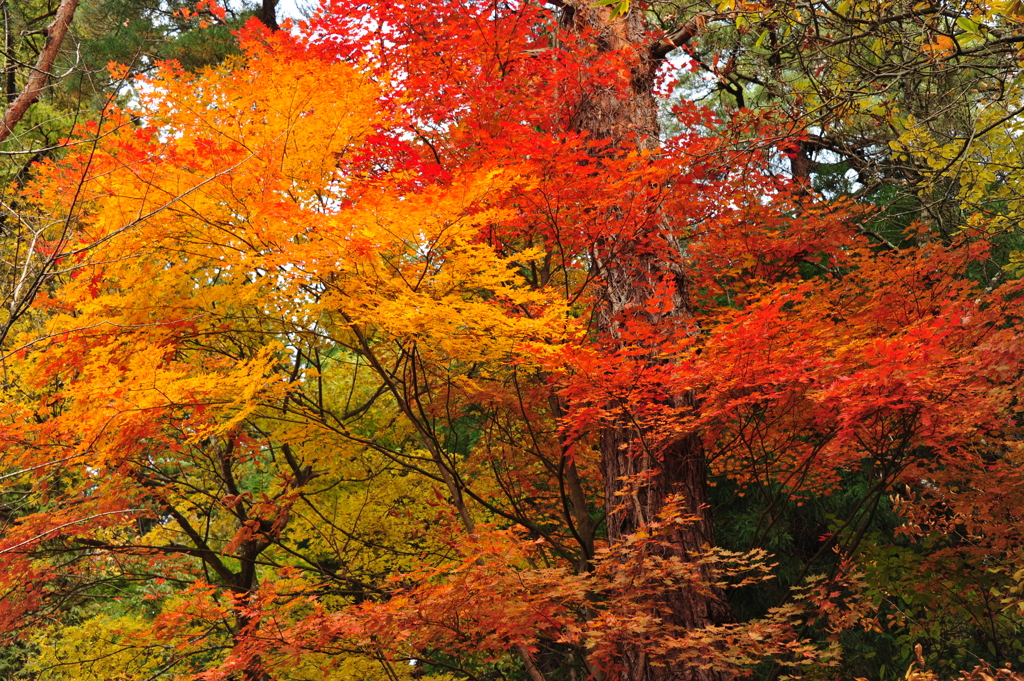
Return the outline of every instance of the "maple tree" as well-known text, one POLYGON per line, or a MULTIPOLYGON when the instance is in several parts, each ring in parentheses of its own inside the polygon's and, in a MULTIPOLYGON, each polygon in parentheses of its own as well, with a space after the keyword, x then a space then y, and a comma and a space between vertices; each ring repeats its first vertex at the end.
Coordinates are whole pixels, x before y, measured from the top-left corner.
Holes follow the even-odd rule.
POLYGON ((920 223, 901 236, 925 246, 887 249, 864 232, 865 208, 814 196, 800 180, 776 173, 777 152, 792 149, 792 126, 771 113, 724 115, 687 101, 675 107, 676 137, 660 140, 656 112, 660 62, 708 23, 696 14, 660 31, 636 4, 433 3, 364 5, 337 0, 292 35, 247 27, 240 56, 196 75, 168 63, 141 88, 139 101, 78 131, 96 144, 74 146, 17 186, 23 220, 60 227, 59 238, 40 228, 40 246, 59 268, 5 345, 0 632, 22 649, 27 671, 43 678, 335 678, 474 677, 492 673, 545 678, 725 679, 763 663, 796 670, 836 663, 844 630, 884 627, 885 608, 872 607, 891 557, 864 539, 891 494, 911 533, 939 550, 914 566, 924 590, 949 555, 989 573, 1000 626, 1017 627, 1021 575, 1017 535, 1019 340, 1018 284, 974 275, 995 247, 982 228, 930 244, 920 223), (762 501, 766 524, 778 522, 784 506, 822 498, 853 474, 870 481, 852 510, 816 541, 795 589, 758 612, 737 617, 726 598, 771 579, 770 557, 717 547, 708 479, 762 501))
MULTIPOLYGON (((0 4, 3 41, 2 89, 5 110, 0 125, 0 228, 5 236, 0 254, 0 296, 6 316, 0 322, 0 339, 5 339, 31 304, 39 290, 47 288, 55 276, 57 247, 44 254, 36 248, 42 240, 55 240, 56 227, 23 218, 18 197, 7 188, 27 182, 39 160, 62 155, 72 129, 86 120, 104 120, 108 109, 116 99, 130 96, 132 74, 150 71, 159 60, 174 59, 190 72, 219 62, 238 48, 232 32, 254 13, 251 7, 235 9, 214 4, 198 6, 191 2, 151 3, 146 0, 105 0, 78 7, 75 1, 27 0, 16 7, 7 2, 0 4), (111 78, 106 67, 112 60, 129 66, 116 78, 111 78)), ((275 7, 269 0, 257 15, 269 26, 276 26, 275 7)), ((72 144, 88 144, 90 140, 78 136, 72 144)))
MULTIPOLYGON (((1017 3, 849 3, 817 4, 744 2, 693 6, 707 19, 690 52, 704 76, 691 79, 705 96, 718 96, 722 106, 772 107, 797 134, 788 151, 790 170, 830 196, 848 194, 882 208, 860 227, 875 244, 887 249, 911 249, 934 240, 947 244, 981 238, 992 246, 965 270, 991 290, 1014 272, 1020 244, 1015 198, 1019 154, 1014 140, 1019 123, 1015 92, 1019 78, 1020 8, 1017 3), (916 219, 925 227, 907 230, 916 219)), ((878 538, 891 545, 864 547, 881 561, 868 572, 879 580, 875 597, 892 605, 892 615, 914 631, 899 635, 927 641, 928 658, 949 668, 957 651, 1021 662, 1013 632, 1018 624, 997 595, 1008 587, 987 583, 984 545, 1006 532, 999 528, 986 538, 944 523, 948 533, 930 532, 926 548, 895 547, 899 540, 878 538), (922 567, 905 580, 895 575, 912 564, 922 567), (915 595, 889 599, 893 592, 915 595)), ((974 488, 975 501, 990 494, 1012 498, 1014 487, 960 480, 938 494, 974 488)), ((816 522, 823 530, 833 523, 823 516, 816 522)), ((776 518, 794 517, 793 511, 780 510, 776 518)), ((856 482, 847 477, 844 488, 856 482)))

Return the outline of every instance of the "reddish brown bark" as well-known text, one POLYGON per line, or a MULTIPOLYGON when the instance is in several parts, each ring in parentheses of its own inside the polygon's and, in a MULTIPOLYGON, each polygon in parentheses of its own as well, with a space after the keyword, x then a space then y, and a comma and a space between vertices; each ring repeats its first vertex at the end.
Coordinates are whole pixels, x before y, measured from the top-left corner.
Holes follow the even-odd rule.
MULTIPOLYGON (((609 540, 615 542, 657 519, 671 496, 682 495, 688 511, 698 519, 675 532, 673 546, 667 553, 685 559, 716 541, 707 505, 708 495, 705 458, 700 434, 692 433, 648 450, 647 438, 623 417, 600 434, 609 540)), ((629 63, 629 83, 586 86, 581 101, 571 103, 570 127, 596 138, 609 140, 608 154, 627 145, 653 151, 659 144, 658 109, 652 90, 659 62, 673 47, 690 39, 707 20, 702 14, 668 38, 653 42, 640 13, 632 11, 614 19, 612 7, 595 7, 584 0, 562 6, 562 27, 578 34, 594 31, 599 52, 615 51, 629 63)), ((665 220, 654 221, 663 226, 629 239, 611 239, 595 247, 595 261, 603 282, 603 301, 598 317, 599 333, 614 346, 621 325, 634 316, 674 333, 692 333, 693 322, 683 266, 664 255, 678 252, 665 220), (672 309, 653 318, 646 311, 659 283, 667 279, 676 281, 672 309)), ((668 624, 690 629, 732 621, 731 610, 720 592, 682 588, 668 593, 662 602, 650 604, 668 624)), ((725 674, 682 665, 652 666, 640 648, 622 651, 622 678, 634 681, 724 681, 725 674)), ((693 394, 671 398, 677 408, 694 409, 693 394)))
POLYGON ((73 19, 79 0, 62 0, 58 8, 53 22, 45 29, 46 41, 42 50, 23 90, 11 103, 0 122, 0 143, 13 133, 14 128, 31 106, 40 98, 64 39, 73 19))
POLYGON ((580 131, 587 131, 594 139, 607 139, 616 144, 628 141, 646 149, 656 149, 659 142, 659 128, 656 103, 652 91, 658 61, 648 44, 648 32, 641 15, 633 11, 614 19, 612 6, 594 7, 584 0, 563 5, 561 21, 563 27, 574 33, 594 35, 598 52, 616 52, 630 64, 630 82, 617 84, 592 82, 586 84, 584 97, 572 104, 568 127, 580 131))

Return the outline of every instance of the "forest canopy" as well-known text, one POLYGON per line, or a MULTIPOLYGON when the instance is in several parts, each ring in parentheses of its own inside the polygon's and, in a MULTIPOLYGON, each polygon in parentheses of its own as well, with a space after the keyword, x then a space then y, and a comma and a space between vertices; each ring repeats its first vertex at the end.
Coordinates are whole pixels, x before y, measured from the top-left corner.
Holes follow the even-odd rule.
POLYGON ((1024 8, 1019 2, 457 1, 325 0, 302 21, 278 20, 274 0, 251 7, 116 0, 0 2, 5 30, 0 209, 0 677, 14 681, 317 680, 727 681, 733 679, 1016 680, 1024 670, 1024 464, 1022 438, 1022 116, 1024 8))

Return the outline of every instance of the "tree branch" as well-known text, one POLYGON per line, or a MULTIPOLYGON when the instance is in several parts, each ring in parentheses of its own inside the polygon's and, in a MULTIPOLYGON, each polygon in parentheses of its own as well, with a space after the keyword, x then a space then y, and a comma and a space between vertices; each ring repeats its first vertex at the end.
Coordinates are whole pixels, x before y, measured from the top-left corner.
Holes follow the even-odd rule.
POLYGON ((689 43, 698 32, 704 29, 708 22, 719 17, 718 13, 711 11, 705 11, 694 15, 673 32, 667 34, 651 47, 651 55, 653 59, 658 60, 664 59, 670 52, 689 43))
POLYGON ((54 20, 45 30, 46 42, 30 75, 25 88, 9 106, 0 122, 0 142, 4 141, 13 133, 13 129, 29 109, 40 97, 58 53, 72 20, 79 0, 61 0, 54 20))

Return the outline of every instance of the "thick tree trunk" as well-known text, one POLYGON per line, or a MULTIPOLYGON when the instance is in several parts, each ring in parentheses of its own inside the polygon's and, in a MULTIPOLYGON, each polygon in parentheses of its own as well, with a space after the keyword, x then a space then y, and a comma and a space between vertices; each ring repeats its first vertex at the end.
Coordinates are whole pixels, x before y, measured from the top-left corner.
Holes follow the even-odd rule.
POLYGON ((647 31, 641 15, 633 11, 612 20, 612 6, 594 7, 586 0, 576 0, 563 5, 561 19, 563 28, 578 34, 589 33, 597 37, 597 52, 616 52, 630 62, 630 82, 617 84, 599 83, 587 84, 585 96, 579 101, 570 103, 569 127, 579 131, 587 131, 594 139, 609 139, 615 146, 627 141, 650 151, 659 145, 659 127, 656 104, 652 91, 658 62, 648 45, 647 31), (623 98, 623 89, 629 94, 623 98))
POLYGON ((273 31, 278 31, 280 28, 277 18, 277 12, 278 0, 262 0, 261 6, 257 16, 263 24, 273 31))
MULTIPOLYGON (((601 432, 601 448, 609 540, 615 542, 657 519, 670 497, 681 494, 695 522, 680 526, 667 553, 685 559, 714 542, 713 526, 707 507, 706 465, 700 434, 694 433, 649 448, 649 439, 624 419, 601 432)), ((659 144, 658 112, 652 89, 659 61, 680 39, 688 40, 704 20, 682 27, 673 39, 652 44, 641 15, 634 10, 612 20, 612 7, 595 7, 589 0, 580 0, 562 6, 562 27, 577 34, 595 30, 598 52, 615 51, 629 62, 629 82, 616 85, 598 84, 586 89, 581 101, 571 103, 570 127, 590 133, 591 138, 609 140, 608 153, 627 144, 653 151, 659 144)), ((692 333, 693 321, 683 268, 670 256, 676 242, 666 225, 631 239, 611 239, 595 247, 595 260, 603 282, 603 303, 597 319, 600 334, 614 346, 623 322, 640 319, 671 333, 692 333), (675 282, 672 309, 655 317, 646 311, 660 283, 667 279, 675 282)), ((663 600, 650 604, 668 624, 689 629, 732 621, 731 609, 720 593, 684 588, 666 594, 663 600)), ((651 665, 641 649, 623 650, 623 678, 629 681, 724 681, 726 675, 693 667, 651 665)), ((674 406, 685 409, 695 407, 692 394, 673 397, 674 406)))

